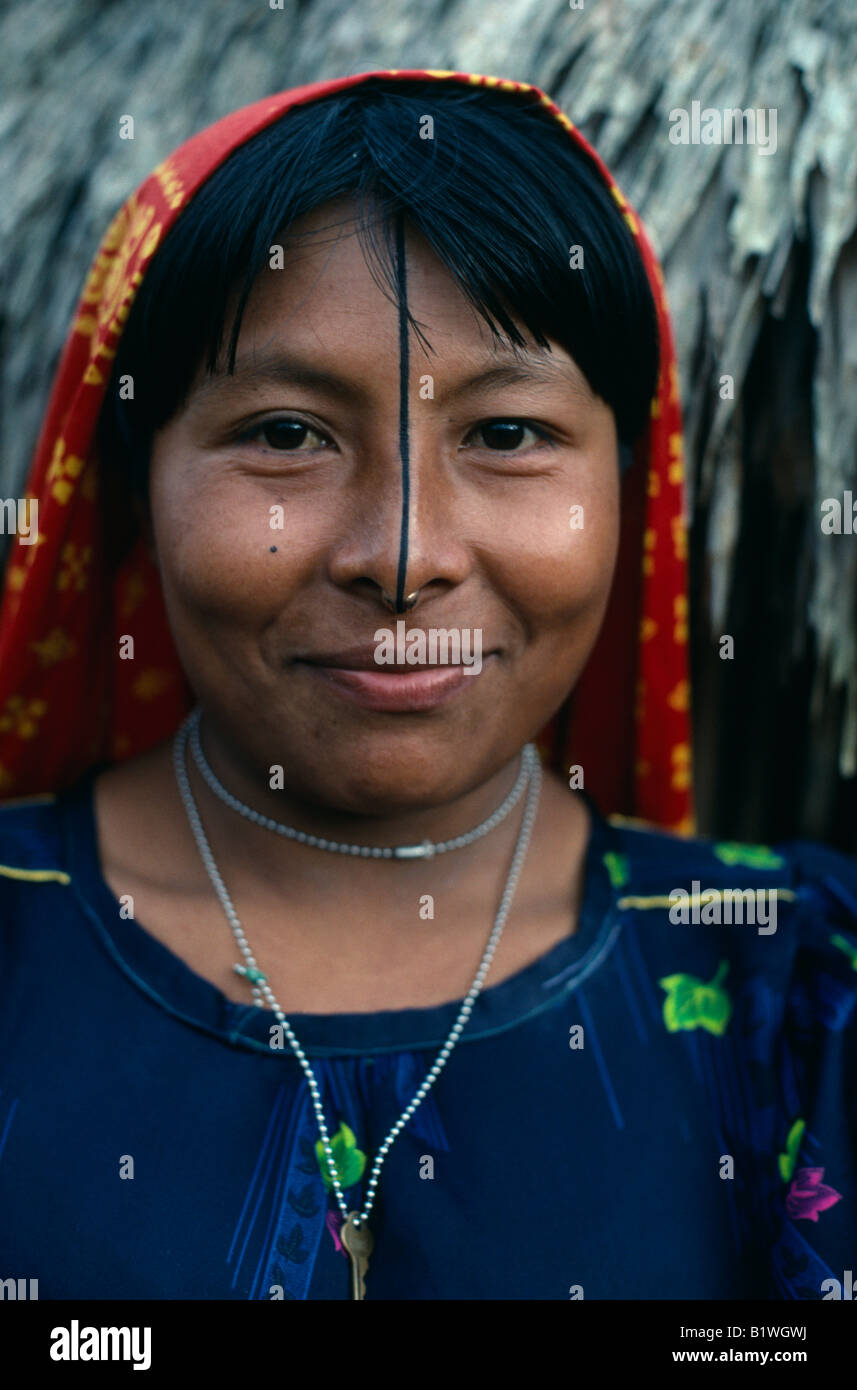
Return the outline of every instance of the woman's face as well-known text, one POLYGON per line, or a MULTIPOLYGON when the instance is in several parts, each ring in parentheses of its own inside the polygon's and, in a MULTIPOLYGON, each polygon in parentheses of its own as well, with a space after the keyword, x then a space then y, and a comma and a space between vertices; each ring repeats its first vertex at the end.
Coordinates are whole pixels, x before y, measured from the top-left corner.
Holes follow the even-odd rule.
POLYGON ((442 804, 476 787, 501 768, 549 720, 579 676, 600 627, 611 582, 618 542, 618 469, 614 418, 560 345, 518 351, 497 344, 442 264, 417 234, 407 235, 407 304, 429 347, 411 331, 408 387, 410 500, 406 592, 421 591, 414 611, 396 615, 382 604, 382 591, 395 596, 401 539, 400 356, 398 306, 380 289, 365 261, 348 205, 338 203, 300 222, 301 246, 286 249, 284 268, 262 273, 243 316, 235 374, 199 375, 185 404, 154 440, 150 492, 154 544, 172 629, 187 677, 222 738, 267 788, 270 766, 283 765, 287 792, 331 808, 379 815, 442 804), (418 664, 397 675, 373 661, 381 628, 395 633, 398 620, 408 633, 455 629, 482 659, 478 675, 418 664), (376 675, 354 675, 362 660, 376 675))

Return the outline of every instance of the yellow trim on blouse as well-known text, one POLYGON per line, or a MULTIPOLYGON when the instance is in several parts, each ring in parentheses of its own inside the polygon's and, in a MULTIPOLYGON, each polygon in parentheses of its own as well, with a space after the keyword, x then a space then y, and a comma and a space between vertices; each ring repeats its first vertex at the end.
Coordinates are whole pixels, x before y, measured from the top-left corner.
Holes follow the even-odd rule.
POLYGON ((57 882, 67 886, 71 881, 70 875, 62 871, 52 869, 32 870, 12 866, 0 865, 0 877, 29 882, 57 882))
MULTIPOLYGON (((676 897, 663 895, 646 897, 628 896, 619 899, 616 905, 620 908, 636 908, 640 909, 657 908, 668 908, 676 906, 708 906, 712 900, 705 895, 715 893, 719 898, 726 892, 742 894, 744 890, 732 888, 723 890, 713 889, 704 890, 702 895, 687 894, 686 898, 678 899, 676 897)), ((765 889, 759 885, 762 891, 772 893, 779 899, 794 901, 797 895, 793 890, 783 888, 765 889)), ((748 891, 757 891, 753 887, 748 891)))
POLYGON ((0 811, 10 808, 16 808, 25 807, 31 805, 50 804, 56 801, 56 794, 47 793, 17 798, 7 799, 0 801, 0 811))

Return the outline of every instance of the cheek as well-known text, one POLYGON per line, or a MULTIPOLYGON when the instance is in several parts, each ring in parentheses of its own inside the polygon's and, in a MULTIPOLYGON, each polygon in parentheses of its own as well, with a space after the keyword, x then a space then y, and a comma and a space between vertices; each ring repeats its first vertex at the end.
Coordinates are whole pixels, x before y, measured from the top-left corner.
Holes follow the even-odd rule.
POLYGON ((501 557, 498 552, 498 583, 522 617, 531 642, 548 641, 567 645, 572 655, 582 643, 593 643, 609 596, 619 541, 619 491, 616 470, 607 460, 593 482, 581 479, 572 484, 562 481, 541 506, 522 506, 516 513, 513 534, 507 536, 501 557))
POLYGON ((322 522, 317 510, 285 502, 274 487, 263 487, 235 477, 201 487, 184 477, 180 467, 170 476, 165 469, 153 475, 151 498, 153 532, 167 608, 174 620, 200 618, 216 625, 263 625, 281 609, 284 601, 301 584, 312 569, 319 550, 316 532, 322 522))

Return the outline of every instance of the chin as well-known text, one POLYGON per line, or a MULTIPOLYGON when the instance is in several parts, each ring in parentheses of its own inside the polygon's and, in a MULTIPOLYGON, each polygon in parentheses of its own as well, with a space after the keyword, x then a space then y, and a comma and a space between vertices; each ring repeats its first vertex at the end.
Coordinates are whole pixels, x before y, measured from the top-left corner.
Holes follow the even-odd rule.
POLYGON ((493 743, 483 735, 477 742, 472 735, 463 739, 437 727, 431 732, 412 729, 398 733, 385 730, 352 739, 326 735, 321 766, 308 767, 305 756, 296 756, 290 763, 300 777, 301 789, 312 798, 337 809, 363 815, 387 816, 437 807, 457 799, 500 768, 515 754, 493 743))

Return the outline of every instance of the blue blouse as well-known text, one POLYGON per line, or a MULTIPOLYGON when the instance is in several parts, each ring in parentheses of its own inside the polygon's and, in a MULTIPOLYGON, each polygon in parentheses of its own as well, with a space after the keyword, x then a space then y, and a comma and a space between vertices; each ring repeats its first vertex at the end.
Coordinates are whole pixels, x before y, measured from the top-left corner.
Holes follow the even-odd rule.
MULTIPOLYGON (((482 993, 450 1063, 387 1155, 371 1223, 376 1241, 366 1284, 368 1299, 829 1298, 857 1257, 857 862, 819 846, 795 843, 777 849, 680 839, 594 815, 578 930, 525 969, 482 993)), ((273 1014, 231 1001, 123 913, 100 872, 90 777, 61 797, 0 808, 0 1278, 38 1278, 39 1299, 346 1299, 351 1285, 336 1210, 323 1177, 307 1084, 290 1050, 271 1046, 273 1014)), ((428 1071, 460 1005, 290 1020, 315 1068, 349 1206, 359 1209, 375 1150, 428 1071)))

